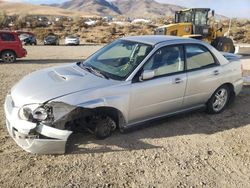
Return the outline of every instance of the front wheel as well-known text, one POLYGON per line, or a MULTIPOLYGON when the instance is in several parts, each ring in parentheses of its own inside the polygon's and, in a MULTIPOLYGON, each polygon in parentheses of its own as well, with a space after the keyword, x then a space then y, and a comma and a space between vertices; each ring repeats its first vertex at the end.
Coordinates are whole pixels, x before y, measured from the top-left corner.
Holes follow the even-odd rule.
POLYGON ((230 53, 234 53, 235 51, 235 47, 233 43, 232 39, 225 37, 220 37, 216 38, 212 43, 212 47, 213 45, 217 50, 230 53))
POLYGON ((226 107, 229 101, 230 96, 230 92, 229 88, 225 85, 226 86, 222 86, 216 90, 212 96, 209 100, 207 104, 207 112, 211 114, 217 114, 223 112, 226 107))
POLYGON ((4 63, 14 63, 16 60, 16 54, 12 51, 6 51, 2 53, 1 58, 2 59, 4 63))
POLYGON ((94 133, 97 139, 104 139, 110 136, 113 130, 114 131, 116 128, 116 122, 115 124, 114 120, 107 116, 106 117, 104 116, 105 117, 101 117, 96 121, 96 125, 95 128, 94 133))

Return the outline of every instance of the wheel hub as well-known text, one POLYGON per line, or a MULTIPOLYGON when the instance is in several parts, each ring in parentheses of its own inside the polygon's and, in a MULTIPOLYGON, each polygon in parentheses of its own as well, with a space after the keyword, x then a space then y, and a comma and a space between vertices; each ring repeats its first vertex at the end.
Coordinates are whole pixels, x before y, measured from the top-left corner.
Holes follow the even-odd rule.
POLYGON ((221 89, 220 90, 216 92, 215 97, 213 104, 213 107, 215 111, 219 111, 226 105, 228 97, 228 93, 226 89, 223 88, 221 89))
POLYGON ((13 62, 14 60, 14 56, 12 54, 8 53, 7 52, 4 56, 5 63, 6 62, 13 62))

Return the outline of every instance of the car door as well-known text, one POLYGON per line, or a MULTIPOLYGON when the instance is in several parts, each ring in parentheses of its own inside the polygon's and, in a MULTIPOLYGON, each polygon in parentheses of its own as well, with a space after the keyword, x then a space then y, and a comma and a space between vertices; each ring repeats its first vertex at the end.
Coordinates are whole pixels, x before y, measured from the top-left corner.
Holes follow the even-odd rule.
POLYGON ((187 86, 184 99, 183 107, 188 108, 205 104, 213 92, 220 86, 221 68, 220 64, 217 61, 215 57, 205 46, 198 44, 190 44, 185 46, 186 59, 187 79, 187 86))
POLYGON ((145 80, 144 81, 142 77, 131 85, 131 92, 129 114, 129 124, 137 123, 141 121, 147 120, 165 115, 168 113, 174 112, 180 110, 182 106, 184 94, 186 86, 186 74, 184 70, 184 61, 183 48, 180 44, 179 46, 166 46, 159 49, 153 54, 145 64, 140 72, 150 71, 154 73, 154 76, 150 79, 145 80))

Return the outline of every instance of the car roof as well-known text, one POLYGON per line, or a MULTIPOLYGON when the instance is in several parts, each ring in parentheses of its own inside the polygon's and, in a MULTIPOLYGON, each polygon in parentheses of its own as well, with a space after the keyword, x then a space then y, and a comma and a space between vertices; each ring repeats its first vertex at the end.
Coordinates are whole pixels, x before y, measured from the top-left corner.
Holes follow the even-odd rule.
POLYGON ((0 33, 5 33, 18 34, 14 31, 4 30, 0 30, 0 33))
POLYGON ((35 35, 31 32, 27 31, 16 31, 16 33, 20 34, 18 35, 22 34, 35 35))
POLYGON ((174 36, 162 35, 145 35, 141 36, 135 36, 123 37, 122 40, 135 41, 133 42, 143 43, 151 45, 155 45, 163 42, 172 41, 172 42, 174 41, 179 42, 181 40, 187 42, 195 42, 196 40, 189 38, 178 37, 174 36))

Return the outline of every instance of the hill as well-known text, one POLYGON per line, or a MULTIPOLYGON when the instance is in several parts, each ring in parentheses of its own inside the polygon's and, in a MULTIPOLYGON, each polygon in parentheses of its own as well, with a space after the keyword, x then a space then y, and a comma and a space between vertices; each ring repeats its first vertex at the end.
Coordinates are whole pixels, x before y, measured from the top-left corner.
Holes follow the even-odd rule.
MULTIPOLYGON (((105 0, 70 0, 58 5, 57 6, 57 7, 69 10, 74 10, 84 12, 89 14, 102 15, 117 15, 122 14, 117 6, 116 6, 112 3, 105 0)), ((54 4, 53 6, 55 6, 54 4)))
POLYGON ((165 4, 159 3, 153 0, 116 0, 113 2, 115 6, 116 5, 123 14, 132 17, 141 17, 142 15, 145 17, 150 17, 169 16, 173 16, 175 12, 176 11, 182 9, 183 7, 175 5, 169 4, 165 4))
POLYGON ((0 10, 4 10, 8 15, 13 15, 15 14, 20 15, 24 14, 35 15, 46 15, 69 16, 79 15, 83 16, 89 16, 89 15, 83 12, 73 11, 60 8, 56 7, 47 6, 43 5, 34 5, 26 3, 14 3, 2 1, 0 1, 0 10))
POLYGON ((75 10, 84 12, 90 14, 94 14, 102 16, 107 15, 122 15, 132 17, 150 17, 169 16, 173 16, 175 11, 178 10, 182 9, 183 7, 175 5, 169 4, 165 4, 159 3, 153 0, 115 0, 111 2, 110 2, 106 0, 70 0, 60 4, 54 4, 49 6, 57 7, 69 10, 75 10))

